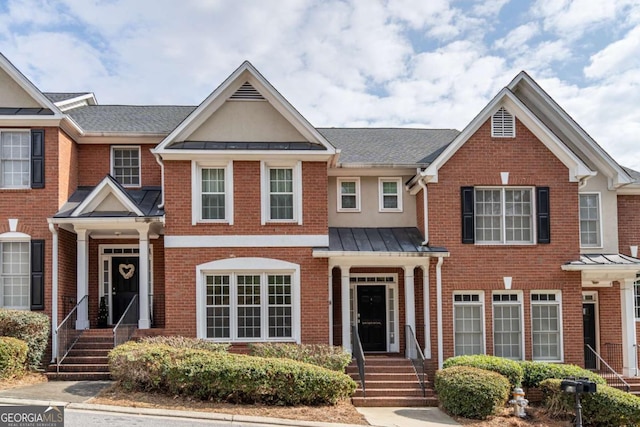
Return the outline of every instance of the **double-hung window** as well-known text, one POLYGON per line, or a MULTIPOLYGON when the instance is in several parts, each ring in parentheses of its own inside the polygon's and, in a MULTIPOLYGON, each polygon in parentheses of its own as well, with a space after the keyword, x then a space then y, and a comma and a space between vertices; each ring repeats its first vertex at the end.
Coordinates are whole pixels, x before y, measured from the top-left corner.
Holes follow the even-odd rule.
POLYGON ((531 292, 532 339, 533 355, 533 360, 554 361, 562 361, 561 328, 561 297, 560 292, 549 291, 531 292))
POLYGON ((139 187, 141 184, 141 172, 140 151, 140 147, 117 147, 112 147, 112 176, 121 184, 125 187, 139 187))
POLYGON ((634 308, 636 321, 640 321, 640 275, 639 275, 635 278, 637 278, 636 282, 634 284, 634 303, 635 301, 634 308))
POLYGON ((379 178, 379 212, 402 212, 403 208, 402 201, 401 183, 402 184, 401 178, 379 178))
POLYGON ((602 247, 601 238, 600 202, 598 193, 586 193, 584 194, 579 194, 579 207, 580 229, 580 241, 581 247, 602 247))
POLYGON ((493 323, 494 345, 494 355, 496 356, 519 360, 523 359, 523 336, 522 332, 523 328, 522 317, 522 302, 520 293, 493 293, 493 323))
POLYGON ((337 188, 338 196, 337 194, 338 212, 360 212, 360 178, 337 178, 337 188))
POLYGON ((0 167, 1 171, 0 176, 0 187, 5 188, 28 188, 30 184, 30 173, 31 153, 30 155, 31 136, 28 131, 0 131, 0 167))
POLYGON ((454 344, 455 356, 464 355, 485 354, 484 339, 484 319, 483 296, 481 292, 454 293, 454 300, 453 304, 454 314, 454 344))
POLYGON ((30 279, 31 275, 30 262, 30 242, 26 241, 13 242, 11 241, 2 241, 0 244, 0 290, 1 296, 0 300, 2 308, 17 309, 30 309, 30 279))
POLYGON ((302 223, 302 195, 301 184, 302 180, 301 165, 301 161, 291 165, 268 164, 262 161, 262 192, 263 196, 262 207, 262 223, 271 222, 293 222, 302 223))
POLYGON ((193 213, 192 224, 203 222, 220 222, 233 224, 233 174, 232 163, 209 165, 192 162, 192 173, 193 191, 192 195, 193 205, 193 213))
POLYGON ((533 192, 531 188, 475 188, 475 242, 480 243, 507 244, 522 244, 533 243, 534 233, 534 207, 533 192))

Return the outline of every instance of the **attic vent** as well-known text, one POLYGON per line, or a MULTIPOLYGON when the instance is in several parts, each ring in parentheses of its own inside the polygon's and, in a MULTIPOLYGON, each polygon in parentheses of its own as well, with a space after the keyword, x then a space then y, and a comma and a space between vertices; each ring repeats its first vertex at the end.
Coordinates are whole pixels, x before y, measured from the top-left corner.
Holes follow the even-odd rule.
POLYGON ((229 99, 236 100, 264 100, 264 98, 249 82, 245 82, 229 99))
POLYGON ((505 138, 509 137, 511 138, 515 137, 515 121, 514 116, 507 111, 503 106, 492 116, 492 137, 501 137, 505 138))

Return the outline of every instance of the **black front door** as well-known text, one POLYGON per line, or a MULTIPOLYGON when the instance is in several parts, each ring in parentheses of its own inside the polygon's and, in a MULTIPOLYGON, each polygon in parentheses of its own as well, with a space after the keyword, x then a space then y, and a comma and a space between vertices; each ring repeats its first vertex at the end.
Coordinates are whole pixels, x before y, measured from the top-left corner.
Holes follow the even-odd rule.
POLYGON ((596 329, 595 308, 595 304, 591 303, 583 303, 583 329, 585 353, 585 369, 596 369, 596 358, 593 352, 587 348, 587 344, 597 351, 596 346, 596 329))
POLYGON ((387 351, 386 338, 386 317, 385 286, 357 286, 358 329, 362 345, 364 351, 387 351))
POLYGON ((138 274, 138 257, 112 257, 112 322, 114 324, 118 322, 133 297, 138 294, 139 285, 138 274))

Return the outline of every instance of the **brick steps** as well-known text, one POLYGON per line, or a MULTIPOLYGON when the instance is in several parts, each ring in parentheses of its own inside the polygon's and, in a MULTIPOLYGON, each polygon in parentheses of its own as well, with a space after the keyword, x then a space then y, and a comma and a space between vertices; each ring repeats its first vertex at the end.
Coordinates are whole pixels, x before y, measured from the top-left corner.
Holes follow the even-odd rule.
POLYGON ((71 381, 92 380, 111 380, 108 364, 108 353, 113 347, 113 334, 111 329, 85 330, 67 356, 63 360, 59 368, 54 364, 50 365, 46 373, 48 379, 52 381, 59 380, 71 381))
POLYGON ((365 358, 365 374, 366 396, 362 389, 356 362, 354 361, 347 367, 346 371, 359 385, 352 399, 353 405, 363 407, 391 407, 400 406, 413 407, 438 406, 438 401, 429 383, 427 383, 427 389, 424 395, 411 362, 407 359, 396 357, 370 356, 365 358))

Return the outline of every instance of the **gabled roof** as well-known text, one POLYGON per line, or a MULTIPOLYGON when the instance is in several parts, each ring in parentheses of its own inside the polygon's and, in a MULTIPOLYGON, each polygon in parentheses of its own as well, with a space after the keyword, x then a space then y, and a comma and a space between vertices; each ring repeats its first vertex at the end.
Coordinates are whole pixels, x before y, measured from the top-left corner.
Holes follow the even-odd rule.
POLYGON ((53 102, 56 103, 61 102, 68 101, 72 99, 93 94, 90 92, 43 92, 44 95, 53 102))
POLYGON ((127 134, 125 133, 140 134, 167 135, 179 125, 196 107, 190 106, 144 106, 122 105, 89 105, 70 110, 66 113, 75 120, 87 134, 97 133, 101 134, 112 133, 127 134))
POLYGON ((237 69, 170 133, 155 149, 155 153, 164 155, 176 150, 168 150, 174 142, 182 142, 219 109, 239 89, 248 83, 267 101, 301 134, 306 138, 308 142, 318 144, 324 147, 324 154, 335 155, 335 148, 259 73, 251 63, 246 61, 237 69))

